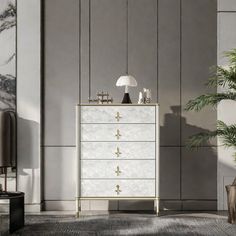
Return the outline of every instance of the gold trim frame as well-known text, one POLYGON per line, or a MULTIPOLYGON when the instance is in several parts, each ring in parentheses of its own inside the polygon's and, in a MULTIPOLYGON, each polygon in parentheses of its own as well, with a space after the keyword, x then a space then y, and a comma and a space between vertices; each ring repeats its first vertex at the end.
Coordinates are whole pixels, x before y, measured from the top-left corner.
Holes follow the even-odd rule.
POLYGON ((84 200, 150 200, 148 201, 153 200, 154 202, 154 210, 157 216, 159 213, 159 200, 160 202, 159 193, 159 105, 157 104, 140 104, 142 105, 136 104, 83 104, 79 105, 79 103, 76 107, 76 217, 80 217, 81 207, 81 201, 84 200), (108 196, 100 197, 82 197, 81 194, 81 188, 80 184, 81 178, 81 167, 80 163, 81 159, 80 160, 81 154, 81 134, 80 130, 81 120, 81 111, 80 107, 83 106, 155 106, 155 120, 156 118, 155 127, 155 140, 156 144, 155 149, 155 185, 155 197, 134 197, 130 196, 124 197, 112 197, 108 196))

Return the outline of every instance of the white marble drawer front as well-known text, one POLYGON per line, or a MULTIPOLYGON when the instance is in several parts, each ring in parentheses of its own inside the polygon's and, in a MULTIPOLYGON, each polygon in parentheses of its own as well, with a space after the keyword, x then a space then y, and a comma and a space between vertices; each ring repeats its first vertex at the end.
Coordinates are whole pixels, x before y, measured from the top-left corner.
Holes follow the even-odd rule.
POLYGON ((81 141, 155 141, 155 124, 81 124, 81 141))
POLYGON ((155 180, 88 180, 82 179, 81 182, 81 197, 155 197, 155 180))
POLYGON ((142 105, 134 104, 107 104, 101 105, 99 104, 77 105, 76 112, 77 116, 76 131, 77 169, 76 202, 76 213, 79 217, 81 209, 81 201, 85 199, 105 199, 109 200, 114 199, 139 199, 154 200, 154 209, 157 214, 159 210, 159 121, 159 109, 157 104, 142 105))
POLYGON ((155 123, 155 106, 82 106, 81 109, 81 123, 155 123))
POLYGON ((93 179, 105 178, 109 179, 110 178, 118 178, 116 179, 123 178, 143 179, 146 178, 155 178, 155 160, 98 160, 82 160, 81 163, 81 178, 95 178, 93 179))
POLYGON ((156 143, 154 142, 81 142, 81 159, 155 159, 155 147, 156 143))

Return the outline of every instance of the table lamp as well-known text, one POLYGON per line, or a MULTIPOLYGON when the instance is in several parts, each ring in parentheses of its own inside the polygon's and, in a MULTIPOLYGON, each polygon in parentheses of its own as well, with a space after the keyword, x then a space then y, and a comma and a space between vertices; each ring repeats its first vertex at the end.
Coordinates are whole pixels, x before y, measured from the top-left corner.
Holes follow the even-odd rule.
POLYGON ((124 75, 126 76, 120 76, 116 83, 116 86, 125 86, 125 91, 124 96, 122 102, 123 104, 132 103, 129 95, 129 87, 135 87, 137 86, 137 82, 133 76, 129 75, 124 75))

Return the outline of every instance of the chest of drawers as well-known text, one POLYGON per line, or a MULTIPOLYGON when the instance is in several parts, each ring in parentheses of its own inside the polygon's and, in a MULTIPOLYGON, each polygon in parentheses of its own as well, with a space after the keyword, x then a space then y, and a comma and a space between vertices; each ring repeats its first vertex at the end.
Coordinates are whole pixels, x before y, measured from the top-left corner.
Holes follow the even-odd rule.
POLYGON ((93 200, 91 199, 124 200, 138 199, 147 200, 154 200, 154 209, 158 214, 159 208, 159 133, 158 105, 154 104, 146 105, 92 105, 78 105, 76 111, 76 124, 77 170, 76 211, 78 216, 80 211, 80 201, 84 199, 93 200))

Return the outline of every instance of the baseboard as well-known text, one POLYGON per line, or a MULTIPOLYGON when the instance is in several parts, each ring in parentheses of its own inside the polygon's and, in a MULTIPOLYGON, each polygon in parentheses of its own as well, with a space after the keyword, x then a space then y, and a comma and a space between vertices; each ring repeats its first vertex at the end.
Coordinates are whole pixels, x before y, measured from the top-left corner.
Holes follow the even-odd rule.
POLYGON ((183 206, 182 210, 194 210, 192 211, 197 210, 197 211, 199 210, 212 211, 216 211, 217 209, 217 200, 197 200, 199 201, 193 200, 183 200, 185 201, 181 201, 183 202, 183 206))
POLYGON ((217 200, 161 200, 160 203, 160 210, 172 210, 177 211, 181 210, 186 211, 216 211, 217 209, 217 200))
POLYGON ((28 213, 37 212, 41 212, 42 208, 42 203, 36 203, 34 204, 25 204, 25 212, 30 212, 28 213))
MULTIPOLYGON (((31 203, 26 203, 25 206, 25 212, 28 213, 34 213, 34 212, 36 213, 41 212, 42 208, 42 203, 37 203, 29 204, 31 203)), ((3 201, 5 202, 1 201, 0 206, 0 212, 9 212, 9 204, 7 200, 5 200, 3 201)))
POLYGON ((44 200, 44 205, 43 210, 48 211, 75 211, 76 207, 75 201, 71 200, 72 201, 62 201, 64 200, 58 201, 50 200, 46 200, 45 202, 44 200))
POLYGON ((160 200, 160 204, 159 209, 162 211, 170 210, 171 211, 178 211, 182 209, 182 201, 180 200, 160 200))
MULTIPOLYGON (((133 201, 129 200, 130 201, 118 201, 96 200, 91 201, 89 200, 83 200, 81 204, 82 211, 103 211, 130 210, 128 211, 137 210, 153 210, 153 201, 136 201, 138 200, 133 201)), ((202 211, 209 211, 213 210, 213 211, 217 210, 217 200, 160 200, 160 210, 163 211, 167 210, 176 211, 184 210, 186 211, 190 210, 195 211, 197 210, 202 211)), ((75 201, 71 200, 72 201, 62 201, 64 200, 58 201, 48 200, 41 203, 29 204, 25 204, 25 212, 33 213, 33 212, 37 213, 42 210, 49 211, 75 211, 75 205, 76 207, 75 201)), ((9 212, 9 206, 7 201, 1 201, 0 206, 0 212, 9 212)))
MULTIPOLYGON (((127 210, 131 211, 144 210, 153 210, 153 201, 136 201, 138 200, 130 201, 132 200, 126 201, 118 201, 96 200, 83 200, 81 203, 81 207, 82 211, 102 211, 106 212, 108 211, 127 210)), ((177 211, 185 210, 183 211, 197 211, 195 210, 204 211, 213 211, 217 210, 217 200, 160 200, 160 210, 162 211, 166 210, 177 211)), ((64 201, 44 200, 44 206, 43 210, 48 211, 75 211, 75 201, 71 200, 72 201, 64 201)))

